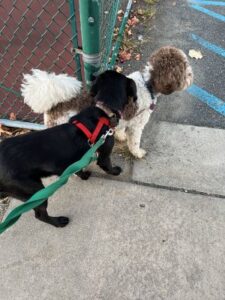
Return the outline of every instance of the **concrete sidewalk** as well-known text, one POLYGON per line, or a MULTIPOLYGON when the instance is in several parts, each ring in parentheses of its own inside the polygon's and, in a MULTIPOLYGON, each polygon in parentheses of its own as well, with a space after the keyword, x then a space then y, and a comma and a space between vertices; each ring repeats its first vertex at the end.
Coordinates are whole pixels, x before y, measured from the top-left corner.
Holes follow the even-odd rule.
POLYGON ((152 121, 148 124, 144 133, 143 147, 148 151, 146 159, 135 161, 133 170, 132 179, 136 181, 170 188, 182 189, 197 192, 225 196, 225 130, 187 125, 182 125, 173 123, 152 121))
POLYGON ((0 275, 1 299, 43 299, 88 299, 105 299, 109 300, 120 299, 183 299, 223 299, 225 294, 225 240, 225 200, 221 199, 145 187, 132 184, 93 178, 86 183, 74 178, 50 200, 49 211, 54 215, 63 215, 70 216, 71 221, 67 228, 58 229, 35 220, 32 212, 23 216, 14 227, 10 229, 1 236, 1 254, 0 259, 1 271, 0 275))
MULTIPOLYGON (((92 178, 86 182, 74 177, 49 200, 49 211, 51 215, 64 215, 70 217, 71 223, 64 229, 58 229, 38 221, 34 217, 32 212, 26 214, 11 228, 0 237, 1 256, 0 254, 0 289, 1 299, 7 300, 14 299, 57 299, 96 300, 101 299, 112 300, 129 299, 133 300, 166 299, 176 300, 205 299, 216 300, 225 298, 225 204, 224 175, 225 163, 223 152, 225 145, 225 130, 196 127, 163 122, 150 122, 145 130, 144 147, 149 152, 145 160, 135 161, 132 168, 127 162, 123 164, 125 168, 125 174, 112 180, 104 178, 92 178)), ((11 209, 20 203, 16 201, 11 204, 11 209)))

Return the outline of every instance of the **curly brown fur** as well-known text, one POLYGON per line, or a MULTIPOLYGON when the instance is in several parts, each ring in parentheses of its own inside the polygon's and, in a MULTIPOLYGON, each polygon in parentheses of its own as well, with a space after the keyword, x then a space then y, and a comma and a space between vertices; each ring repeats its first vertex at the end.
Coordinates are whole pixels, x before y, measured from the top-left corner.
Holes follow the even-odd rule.
POLYGON ((94 100, 94 99, 88 92, 84 91, 83 92, 75 98, 73 98, 70 100, 66 102, 59 103, 47 112, 46 116, 47 122, 46 126, 51 127, 57 125, 57 120, 61 117, 65 115, 68 111, 74 111, 79 112, 84 109, 92 105, 94 100))
POLYGON ((151 75, 150 82, 155 92, 167 95, 179 90, 184 90, 185 86, 188 79, 191 83, 193 80, 193 76, 191 68, 189 68, 189 64, 186 55, 181 50, 171 46, 167 46, 161 48, 153 53, 150 58, 150 63, 152 67, 150 71, 151 75))
MULTIPOLYGON (((83 93, 67 102, 59 103, 45 114, 45 123, 48 127, 52 127, 58 125, 57 120, 65 115, 69 111, 75 111, 79 112, 84 109, 90 106, 94 103, 94 99, 91 95, 86 92, 83 92, 83 93)), ((134 102, 133 98, 129 98, 129 102, 126 104, 123 112, 123 116, 124 120, 130 120, 136 115, 138 110, 138 106, 136 102, 134 102)))
POLYGON ((123 119, 127 121, 132 120, 130 119, 134 118, 138 111, 138 106, 137 102, 134 102, 132 98, 129 98, 129 100, 127 104, 125 106, 123 113, 123 119))

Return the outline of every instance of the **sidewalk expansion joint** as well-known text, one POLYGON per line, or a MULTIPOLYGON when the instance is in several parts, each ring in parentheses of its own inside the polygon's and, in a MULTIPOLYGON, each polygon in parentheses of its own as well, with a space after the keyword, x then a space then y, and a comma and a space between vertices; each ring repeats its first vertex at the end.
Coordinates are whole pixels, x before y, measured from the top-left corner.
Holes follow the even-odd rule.
POLYGON ((113 176, 111 176, 107 177, 101 174, 93 172, 92 175, 94 177, 99 178, 103 178, 107 180, 110 180, 118 182, 118 181, 126 183, 133 184, 141 186, 148 187, 156 189, 162 189, 170 191, 178 192, 182 192, 188 194, 188 193, 194 195, 201 195, 207 197, 212 197, 216 198, 225 199, 225 195, 216 194, 203 192, 195 190, 188 189, 175 187, 171 186, 165 186, 152 183, 147 183, 134 180, 130 179, 131 180, 124 179, 126 178, 121 178, 119 179, 113 176))

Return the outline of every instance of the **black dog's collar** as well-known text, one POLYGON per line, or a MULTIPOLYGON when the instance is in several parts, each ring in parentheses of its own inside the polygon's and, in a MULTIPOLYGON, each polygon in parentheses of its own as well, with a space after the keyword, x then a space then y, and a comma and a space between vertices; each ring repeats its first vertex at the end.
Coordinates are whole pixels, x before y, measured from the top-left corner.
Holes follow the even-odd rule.
POLYGON ((118 125, 119 121, 119 120, 122 116, 122 113, 120 111, 115 113, 113 112, 109 109, 103 105, 103 102, 99 101, 98 100, 95 106, 105 112, 105 113, 108 117, 110 121, 110 126, 114 128, 115 127, 118 125))

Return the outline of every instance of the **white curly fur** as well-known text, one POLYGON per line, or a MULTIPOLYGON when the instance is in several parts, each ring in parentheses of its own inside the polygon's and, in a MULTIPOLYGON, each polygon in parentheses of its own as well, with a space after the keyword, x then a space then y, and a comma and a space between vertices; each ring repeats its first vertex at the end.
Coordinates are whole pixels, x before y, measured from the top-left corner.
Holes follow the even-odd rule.
MULTIPOLYGON (((146 155, 146 151, 140 147, 142 133, 145 126, 148 122, 151 114, 154 111, 150 110, 150 105, 152 101, 149 91, 146 87, 145 82, 149 81, 150 77, 150 70, 152 70, 152 66, 148 63, 145 67, 143 72, 138 71, 131 73, 128 77, 134 80, 136 84, 137 90, 137 98, 138 110, 135 117, 128 121, 122 119, 116 129, 115 135, 116 139, 122 142, 127 141, 127 145, 131 153, 137 158, 142 158, 146 155)), ((184 90, 191 85, 193 80, 192 76, 188 77, 187 77, 182 90, 184 90)), ((188 66, 186 70, 187 74, 192 72, 191 66, 188 66)), ((157 97, 153 100, 155 105, 157 102, 157 97)), ((159 92, 156 96, 160 96, 159 92)))
MULTIPOLYGON (((137 90, 138 111, 135 117, 128 121, 124 120, 120 120, 120 122, 116 129, 116 136, 117 140, 122 141, 127 141, 127 143, 129 150, 135 157, 140 158, 144 157, 146 151, 140 147, 141 138, 143 130, 148 121, 150 116, 152 112, 149 108, 151 103, 151 98, 148 89, 146 88, 144 80, 148 82, 150 75, 149 69, 152 67, 148 64, 145 68, 143 74, 138 71, 131 73, 128 77, 134 80, 136 84, 137 90)), ((157 99, 153 102, 156 104, 157 99)))
POLYGON ((25 74, 21 87, 21 92, 25 103, 32 108, 33 111, 37 113, 45 113, 53 107, 59 103, 65 102, 72 98, 77 96, 81 92, 82 83, 75 78, 71 77, 66 74, 61 74, 57 75, 54 73, 48 73, 44 71, 36 69, 32 69, 32 74, 25 74))

